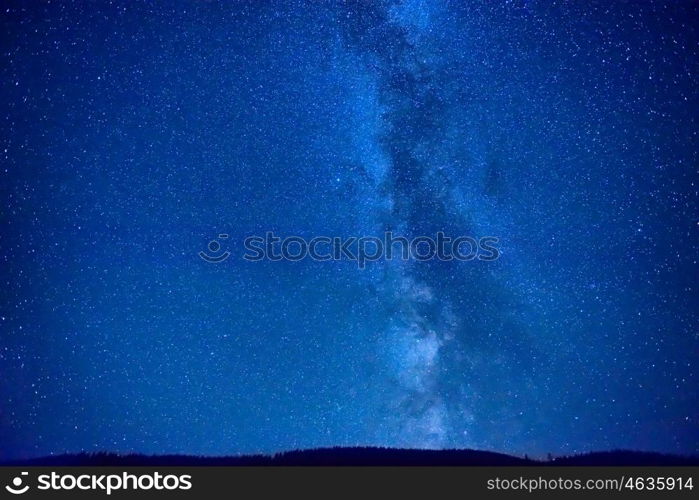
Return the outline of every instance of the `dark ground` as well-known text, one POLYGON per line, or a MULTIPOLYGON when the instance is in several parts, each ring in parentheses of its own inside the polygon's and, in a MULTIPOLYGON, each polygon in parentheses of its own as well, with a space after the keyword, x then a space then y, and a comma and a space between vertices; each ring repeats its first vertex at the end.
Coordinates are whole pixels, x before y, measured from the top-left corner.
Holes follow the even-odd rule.
POLYGON ((89 453, 57 455, 24 460, 6 461, 1 465, 66 466, 293 466, 518 466, 524 465, 579 466, 678 466, 699 465, 699 456, 683 456, 621 450, 560 457, 554 457, 550 460, 538 460, 485 451, 467 450, 428 450, 355 447, 351 448, 329 448, 293 451, 269 455, 225 456, 217 457, 178 455, 122 455, 110 453, 89 453))

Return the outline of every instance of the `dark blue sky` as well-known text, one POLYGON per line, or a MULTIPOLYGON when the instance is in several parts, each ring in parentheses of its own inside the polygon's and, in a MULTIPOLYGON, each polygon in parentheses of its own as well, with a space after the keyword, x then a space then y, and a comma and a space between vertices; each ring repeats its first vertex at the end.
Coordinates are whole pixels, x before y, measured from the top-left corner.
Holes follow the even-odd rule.
POLYGON ((466 447, 534 455, 623 448, 689 453, 699 452, 697 253, 699 249, 697 148, 699 11, 696 2, 402 1, 348 2, 5 2, 2 8, 0 233, 0 459, 72 451, 220 454, 359 444, 417 447, 466 447), (242 239, 271 230, 281 235, 379 235, 389 229, 410 237, 437 233, 500 237, 501 258, 495 262, 375 262, 362 271, 352 262, 245 262, 242 239), (233 256, 221 264, 206 263, 196 254, 221 232, 233 256))

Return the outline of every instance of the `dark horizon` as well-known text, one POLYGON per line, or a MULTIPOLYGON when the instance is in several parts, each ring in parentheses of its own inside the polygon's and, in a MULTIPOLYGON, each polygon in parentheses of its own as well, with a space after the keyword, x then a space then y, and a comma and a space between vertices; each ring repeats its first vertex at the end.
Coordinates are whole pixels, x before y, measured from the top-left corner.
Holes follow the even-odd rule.
POLYGON ((565 456, 538 458, 527 456, 515 456, 502 453, 479 450, 451 449, 440 450, 385 448, 365 446, 293 450, 267 454, 206 456, 197 456, 177 454, 170 455, 117 454, 106 452, 61 454, 22 460, 0 461, 0 466, 168 466, 388 466, 605 466, 699 466, 699 455, 687 456, 627 450, 612 450, 565 456))

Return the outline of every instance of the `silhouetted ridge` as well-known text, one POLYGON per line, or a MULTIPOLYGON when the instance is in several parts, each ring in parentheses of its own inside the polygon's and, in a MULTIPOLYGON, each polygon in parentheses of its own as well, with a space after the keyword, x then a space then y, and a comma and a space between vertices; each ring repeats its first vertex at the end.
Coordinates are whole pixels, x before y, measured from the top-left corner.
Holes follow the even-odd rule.
POLYGON ((554 465, 571 466, 612 466, 616 465, 637 466, 645 466, 668 465, 678 466, 699 465, 699 456, 682 456, 658 453, 656 452, 644 452, 625 450, 612 450, 614 451, 593 452, 584 454, 568 456, 556 457, 554 461, 554 465))
POLYGON ((636 466, 676 466, 699 465, 699 456, 687 457, 649 452, 640 452, 621 450, 589 453, 581 455, 558 457, 551 460, 537 460, 512 456, 494 452, 471 450, 433 450, 368 447, 336 447, 283 452, 272 455, 251 455, 214 457, 183 455, 144 455, 136 454, 122 455, 114 453, 88 453, 68 454, 21 460, 4 461, 2 465, 67 466, 518 466, 535 465, 562 466, 613 465, 636 466))

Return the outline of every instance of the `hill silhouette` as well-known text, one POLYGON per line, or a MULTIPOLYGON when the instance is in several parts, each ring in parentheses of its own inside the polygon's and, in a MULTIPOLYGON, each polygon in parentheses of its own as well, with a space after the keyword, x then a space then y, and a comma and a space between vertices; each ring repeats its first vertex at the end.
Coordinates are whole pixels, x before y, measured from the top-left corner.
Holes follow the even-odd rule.
POLYGON ((622 450, 618 450, 559 457, 543 460, 524 458, 493 452, 473 450, 434 450, 369 447, 336 447, 291 451, 267 455, 217 456, 120 454, 112 453, 83 453, 56 455, 30 459, 5 461, 1 465, 54 466, 542 466, 682 466, 699 465, 699 456, 684 456, 622 450))

